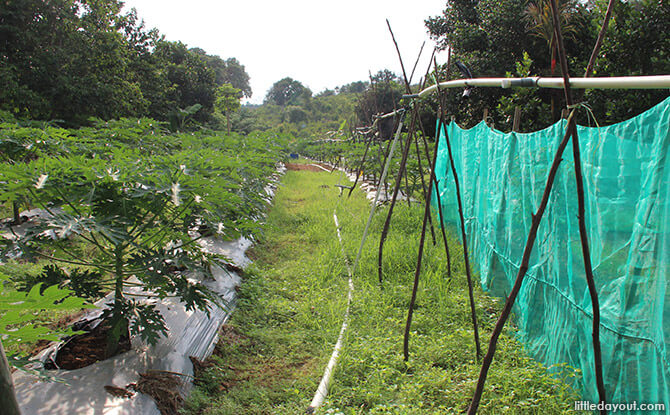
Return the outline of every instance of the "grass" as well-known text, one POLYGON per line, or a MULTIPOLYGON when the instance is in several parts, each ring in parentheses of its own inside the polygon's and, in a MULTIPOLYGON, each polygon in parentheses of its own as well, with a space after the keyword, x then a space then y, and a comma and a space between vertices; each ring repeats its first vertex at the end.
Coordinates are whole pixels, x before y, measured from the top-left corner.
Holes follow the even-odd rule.
MULTIPOLYGON (((182 410, 184 414, 302 414, 309 404, 338 334, 346 304, 346 271, 331 214, 336 206, 346 253, 351 261, 355 258, 370 207, 361 192, 356 191, 350 199, 338 199, 335 184, 347 182, 340 173, 289 172, 285 176, 267 220, 264 239, 250 253, 255 261, 240 288, 238 308, 223 333, 214 353, 197 373, 196 387, 182 410)), ((456 413, 466 409, 480 369, 475 357, 461 248, 455 240, 450 240, 453 279, 447 279, 445 252, 440 242, 434 247, 428 236, 412 332, 409 363, 402 360, 402 338, 418 246, 422 208, 415 203, 410 207, 403 203, 398 205, 386 244, 384 261, 385 281, 381 287, 377 284, 376 259, 377 246, 386 208, 376 213, 354 282, 356 289, 352 305, 350 325, 329 395, 320 413, 348 414, 379 413, 418 414, 456 413)), ((550 371, 529 358, 509 328, 501 337, 479 413, 568 413, 577 395, 567 384, 576 373, 566 368, 554 368, 550 371)), ((481 339, 484 350, 501 303, 477 289, 475 294, 481 327, 481 339)))

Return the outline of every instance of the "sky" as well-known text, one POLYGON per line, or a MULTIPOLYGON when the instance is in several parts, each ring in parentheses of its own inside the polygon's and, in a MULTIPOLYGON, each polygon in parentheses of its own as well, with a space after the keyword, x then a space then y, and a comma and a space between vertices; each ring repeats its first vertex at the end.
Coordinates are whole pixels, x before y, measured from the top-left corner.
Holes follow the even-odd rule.
MULTIPOLYGON (((217 55, 224 59, 235 57, 244 65, 249 76, 253 95, 248 103, 260 104, 273 83, 285 77, 296 79, 316 93, 355 81, 368 80, 368 73, 388 68, 400 76, 401 68, 385 20, 389 19, 409 75, 422 43, 427 42, 417 68, 414 81, 425 73, 435 43, 429 38, 424 22, 426 18, 440 14, 446 5, 446 0, 424 0, 416 2, 389 0, 343 0, 335 1, 285 0, 277 1, 255 0, 218 1, 214 0, 125 0, 126 9, 135 8, 148 28, 157 28, 169 41, 181 41, 189 47, 199 47, 211 55, 217 55)), ((440 64, 447 58, 438 53, 437 59, 440 64)))

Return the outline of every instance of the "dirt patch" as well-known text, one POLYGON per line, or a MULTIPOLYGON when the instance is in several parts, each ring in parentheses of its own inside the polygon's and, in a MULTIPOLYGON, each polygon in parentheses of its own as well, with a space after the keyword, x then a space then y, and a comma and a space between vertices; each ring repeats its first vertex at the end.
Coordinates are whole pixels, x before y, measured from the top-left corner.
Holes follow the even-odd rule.
MULTIPOLYGON (((243 334, 231 325, 224 325, 221 329, 219 342, 214 352, 223 361, 234 361, 234 364, 224 364, 217 369, 228 373, 226 380, 219 385, 219 389, 229 391, 236 387, 245 387, 241 385, 253 385, 260 388, 276 388, 277 385, 290 383, 294 380, 313 374, 319 359, 312 359, 306 356, 296 359, 287 359, 282 356, 262 356, 259 351, 264 348, 253 339, 243 334), (235 355, 235 359, 230 358, 235 355)), ((194 371, 201 374, 205 371, 218 365, 209 360, 204 362, 194 361, 194 371)), ((196 375, 196 382, 200 376, 196 375)))
POLYGON ((111 385, 105 385, 104 390, 111 395, 115 397, 124 398, 131 398, 134 396, 134 392, 128 389, 111 385))
MULTIPOLYGON (((285 165, 287 169, 287 170, 300 171, 322 172, 325 171, 321 168, 315 165, 309 164, 299 164, 289 163, 285 165)), ((327 167, 328 166, 324 166, 322 167, 328 170, 326 171, 328 171, 332 170, 327 167)))
POLYGON ((180 392, 183 385, 183 379, 176 374, 158 371, 152 371, 145 373, 141 373, 138 382, 132 386, 135 390, 151 397, 155 402, 161 414, 162 415, 178 415, 180 407, 183 405, 184 399, 180 392))
POLYGON ((242 344, 249 343, 250 339, 245 335, 241 333, 233 326, 228 324, 224 324, 221 328, 219 333, 220 337, 220 341, 233 346, 238 346, 242 344))
MULTIPOLYGON (((105 323, 101 323, 88 332, 74 336, 67 341, 58 351, 52 362, 46 362, 45 367, 48 369, 63 369, 72 370, 82 368, 101 360, 111 357, 106 355, 107 336, 110 326, 105 323)), ((116 354, 120 354, 131 349, 130 337, 127 333, 126 335, 121 336, 116 354)))

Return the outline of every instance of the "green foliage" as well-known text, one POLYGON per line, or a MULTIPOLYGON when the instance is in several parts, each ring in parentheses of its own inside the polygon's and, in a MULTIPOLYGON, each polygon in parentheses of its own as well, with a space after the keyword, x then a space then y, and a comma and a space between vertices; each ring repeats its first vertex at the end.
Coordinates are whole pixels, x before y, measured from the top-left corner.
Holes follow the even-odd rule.
POLYGON ((240 100, 242 96, 242 91, 226 83, 217 88, 216 93, 215 106, 215 110, 226 117, 228 133, 230 133, 230 115, 241 107, 240 100))
MULTIPOLYGON (((452 61, 460 60, 469 67, 475 77, 498 76, 515 71, 514 63, 524 61, 524 53, 528 54, 531 64, 528 72, 540 76, 550 76, 559 72, 556 63, 557 56, 552 34, 553 26, 546 1, 530 2, 524 0, 484 1, 458 0, 448 2, 442 14, 426 19, 426 26, 442 48, 453 48, 452 61)), ((667 16, 669 12, 667 3, 651 0, 638 0, 630 2, 615 2, 614 14, 595 67, 597 76, 647 75, 668 73, 668 39, 663 34, 670 30, 667 16)), ((468 100, 459 98, 457 94, 447 94, 447 112, 455 115, 458 123, 468 128, 478 123, 486 109, 495 125, 504 129, 512 127, 509 119, 513 114, 512 101, 524 107, 522 131, 539 130, 556 121, 564 104, 563 94, 549 90, 542 90, 524 97, 517 91, 507 91, 495 88, 474 88, 468 100), (552 116, 533 116, 548 109, 552 116), (521 99, 529 98, 522 105, 521 99)), ((606 9, 607 1, 600 0, 593 2, 559 1, 561 24, 571 77, 583 75, 606 9)), ((585 97, 601 125, 622 121, 642 112, 666 98, 668 92, 657 90, 603 91, 593 90, 586 93, 585 97)), ((585 124, 591 122, 585 114, 579 114, 578 122, 585 124)), ((461 78, 465 76, 452 69, 450 78, 461 78)), ((443 80, 445 68, 441 68, 443 80)))
POLYGON ((167 135, 158 122, 151 120, 120 120, 115 122, 99 123, 99 127, 76 130, 24 128, 14 124, 2 124, 0 131, 20 148, 36 148, 33 156, 16 160, 0 173, 0 200, 22 200, 30 206, 37 206, 49 213, 46 217, 32 222, 25 233, 12 240, 3 240, 5 256, 20 254, 23 260, 44 259, 74 268, 47 267, 40 275, 26 276, 17 282, 25 290, 40 282, 63 283, 83 296, 94 297, 111 290, 115 294, 104 315, 112 321, 110 344, 127 329, 152 344, 166 330, 162 317, 151 303, 139 303, 128 297, 129 289, 139 286, 158 298, 178 296, 188 309, 208 310, 212 304, 225 306, 220 298, 199 282, 210 275, 209 263, 216 258, 202 253, 196 241, 204 236, 217 234, 225 239, 250 234, 259 228, 255 220, 267 205, 264 188, 282 154, 283 139, 271 134, 254 134, 247 137, 231 136, 224 141, 222 136, 204 133, 167 135))
POLYGON ((173 131, 179 130, 183 130, 186 123, 190 120, 202 109, 202 104, 197 103, 184 108, 178 108, 174 111, 170 113, 169 117, 171 128, 173 131))
POLYGON ((147 105, 136 82, 126 74, 135 55, 132 47, 140 47, 139 42, 132 45, 122 32, 131 33, 143 28, 133 27, 133 21, 120 15, 122 2, 114 0, 83 3, 73 0, 59 0, 48 3, 31 0, 20 0, 6 5, 1 12, 3 42, 1 48, 4 57, 1 72, 10 84, 0 100, 3 104, 3 108, 19 115, 45 119, 62 119, 79 122, 94 114, 104 118, 118 117, 143 112, 147 105))
POLYGON ((244 133, 248 133, 254 130, 267 130, 291 134, 297 137, 308 138, 323 136, 327 133, 338 131, 343 121, 347 121, 347 129, 341 133, 349 133, 351 127, 357 124, 355 108, 360 96, 360 90, 367 83, 361 82, 346 85, 336 88, 332 93, 318 94, 307 101, 303 100, 286 106, 282 106, 267 102, 260 106, 243 106, 240 111, 231 115, 231 126, 232 130, 244 133))
POLYGON ((27 275, 17 280, 19 291, 29 291, 38 284, 42 284, 41 293, 48 287, 55 285, 61 286, 65 286, 74 293, 75 297, 94 299, 101 297, 103 293, 101 285, 102 278, 102 274, 99 272, 76 268, 69 270, 64 269, 52 264, 45 266, 40 274, 35 276, 27 275))
POLYGON ((207 66, 213 70, 215 75, 215 81, 218 86, 222 86, 225 84, 230 84, 235 88, 240 90, 244 97, 249 98, 253 95, 249 82, 249 75, 246 73, 245 68, 237 59, 231 58, 224 60, 217 56, 207 55, 204 50, 197 48, 192 48, 190 51, 197 54, 205 59, 207 66))
MULTIPOLYGON (((538 125, 547 125, 551 124, 551 111, 549 105, 543 101, 537 89, 529 88, 516 88, 513 94, 500 97, 496 110, 500 114, 511 114, 505 119, 501 120, 498 124, 498 128, 507 130, 511 130, 513 126, 513 114, 515 114, 515 108, 519 107, 520 111, 519 127, 519 131, 530 131, 538 125)), ((531 73, 532 61, 527 53, 524 52, 522 60, 516 63, 516 71, 514 74, 507 72, 505 77, 529 77, 534 75, 531 73)))
POLYGON ((274 83, 266 95, 265 102, 268 103, 281 106, 286 106, 292 104, 306 104, 309 100, 311 98, 312 92, 301 83, 289 77, 286 77, 274 83))
POLYGON ((219 87, 216 90, 215 109, 224 114, 228 114, 237 110, 240 108, 240 100, 242 91, 234 87, 230 84, 224 84, 219 87))
MULTIPOLYGON (((614 13, 595 68, 595 76, 659 75, 670 73, 670 38, 665 34, 670 32, 670 5, 667 1, 639 0, 628 2, 615 2, 614 13)), ((592 90, 586 92, 585 99, 593 109, 600 125, 609 124, 634 117, 665 99, 668 95, 667 90, 632 90, 628 91, 610 90, 592 90)), ((604 13, 603 4, 598 3, 599 7, 595 13, 599 17, 604 13)))
POLYGON ((60 288, 56 285, 48 286, 40 284, 35 285, 26 293, 15 290, 7 276, 0 274, 0 336, 4 345, 9 346, 18 343, 26 343, 41 340, 58 340, 62 334, 72 334, 72 330, 61 330, 34 323, 35 315, 45 310, 53 311, 64 310, 77 310, 90 307, 81 299, 75 297, 73 291, 60 288))
MULTIPOLYGON (((373 124, 373 116, 388 113, 398 108, 400 99, 405 91, 399 78, 389 70, 381 70, 371 77, 371 83, 368 87, 362 94, 356 106, 356 114, 358 118, 358 125, 363 126, 368 126, 373 124)), ((382 132, 382 136, 386 138, 392 133, 388 130, 382 132)))
POLYGON ((118 0, 85 1, 81 0, 55 0, 47 3, 37 0, 17 0, 5 4, 0 10, 0 37, 4 40, 0 45, 0 80, 4 86, 0 93, 0 109, 22 118, 45 119, 61 119, 72 125, 85 125, 91 116, 106 120, 130 116, 149 116, 164 120, 179 109, 198 104, 203 105, 203 111, 196 116, 199 122, 208 121, 212 113, 215 87, 225 82, 232 83, 250 97, 249 78, 243 66, 234 57, 226 60, 199 52, 189 51, 182 43, 165 41, 156 29, 147 30, 134 9, 122 14, 123 3, 118 0))

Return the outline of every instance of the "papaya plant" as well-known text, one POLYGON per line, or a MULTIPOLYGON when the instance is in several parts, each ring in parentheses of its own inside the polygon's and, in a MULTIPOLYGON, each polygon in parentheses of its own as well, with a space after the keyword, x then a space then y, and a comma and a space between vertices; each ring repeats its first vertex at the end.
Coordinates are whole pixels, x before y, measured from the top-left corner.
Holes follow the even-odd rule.
POLYGON ((27 207, 41 208, 42 214, 17 230, 13 237, 0 243, 3 257, 21 256, 22 260, 41 260, 50 263, 39 275, 18 280, 18 288, 28 290, 37 283, 59 283, 88 298, 98 298, 102 293, 111 292, 104 315, 108 326, 108 352, 114 353, 120 338, 127 333, 136 334, 150 344, 166 331, 165 322, 152 301, 177 296, 190 309, 208 310, 212 305, 225 306, 218 296, 199 282, 210 275, 209 265, 214 258, 200 251, 197 239, 215 234, 227 239, 258 233, 258 219, 268 203, 265 187, 285 152, 287 138, 273 133, 232 134, 228 136, 206 130, 176 134, 168 133, 161 124, 149 119, 124 120, 97 123, 93 126, 74 130, 46 130, 29 135, 16 124, 0 124, 0 134, 29 147, 49 135, 52 149, 35 157, 8 164, 0 172, 0 200, 24 200, 27 207), (151 301, 138 302, 137 289, 145 289, 151 301))
POLYGON ((204 225, 216 230, 219 225, 210 221, 214 216, 198 206, 202 199, 180 183, 180 177, 185 176, 186 167, 170 170, 130 162, 113 169, 99 162, 88 162, 77 158, 60 160, 45 173, 38 174, 38 166, 29 166, 12 177, 20 183, 15 190, 29 193, 32 201, 48 213, 44 219, 13 240, 6 250, 27 258, 43 258, 57 263, 84 267, 100 274, 99 286, 113 292, 102 316, 109 325, 106 355, 112 355, 117 351, 119 339, 126 334, 138 335, 149 344, 154 344, 167 330, 164 319, 153 302, 139 301, 130 288, 141 287, 145 296, 160 299, 177 296, 189 310, 196 308, 208 312, 211 304, 225 306, 219 296, 196 279, 211 275, 209 265, 212 256, 202 253, 195 242, 202 236, 193 231, 204 225))

